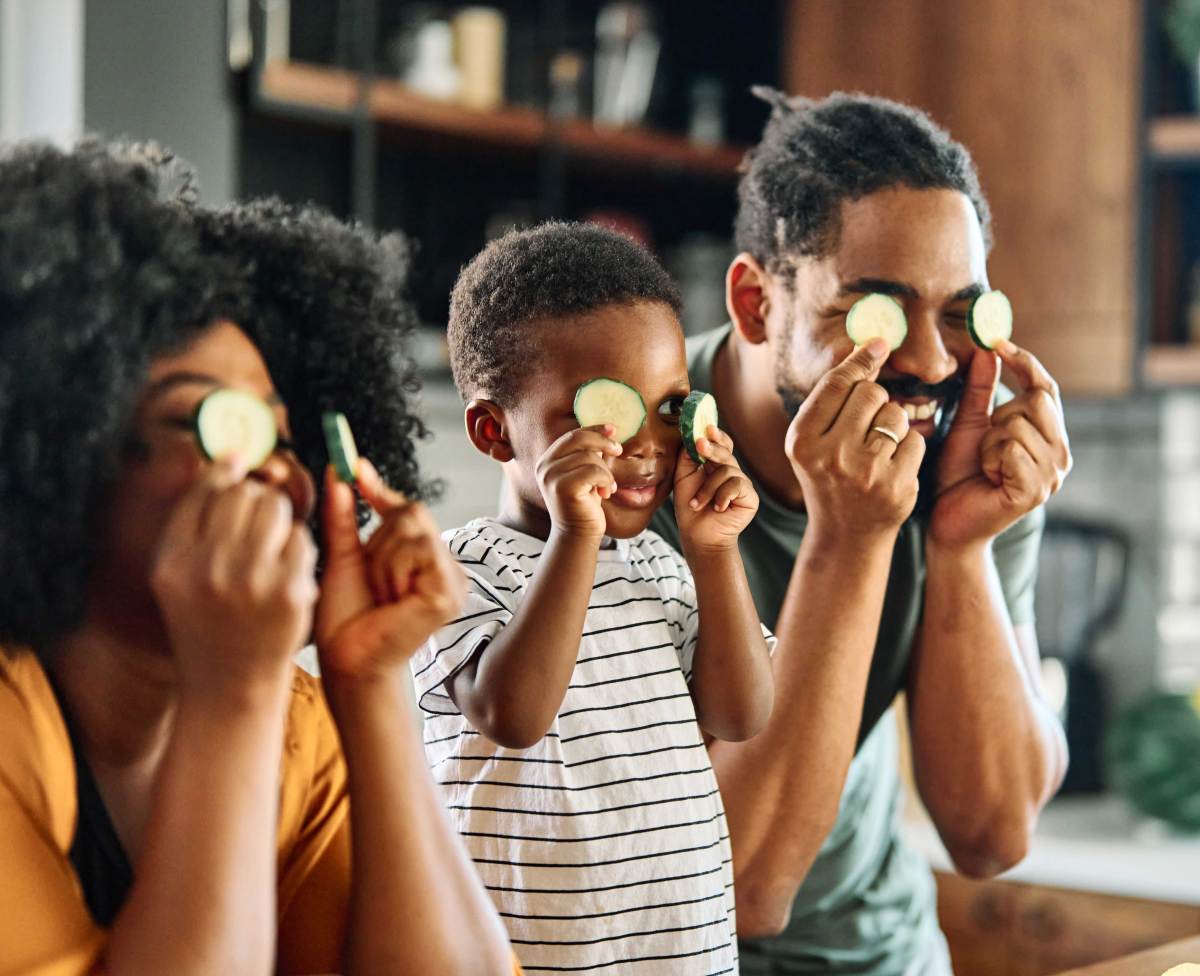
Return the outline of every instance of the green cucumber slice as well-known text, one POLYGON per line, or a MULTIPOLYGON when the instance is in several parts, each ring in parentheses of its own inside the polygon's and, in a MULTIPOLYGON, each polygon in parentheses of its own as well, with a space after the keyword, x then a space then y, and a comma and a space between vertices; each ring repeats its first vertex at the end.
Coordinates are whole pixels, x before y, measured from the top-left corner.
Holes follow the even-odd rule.
POLYGON ((354 484, 357 478, 357 467, 359 455, 350 426, 345 416, 339 412, 325 412, 322 416, 322 425, 330 460, 339 479, 348 484, 354 484))
POLYGON ((606 378, 597 378, 584 383, 578 388, 574 400, 574 413, 581 427, 592 427, 608 423, 616 427, 612 438, 619 443, 624 443, 637 434, 645 421, 646 409, 641 395, 633 388, 619 381, 606 378))
POLYGON ((201 450, 210 460, 221 460, 237 455, 250 471, 257 468, 274 452, 278 439, 278 429, 272 409, 262 400, 248 393, 229 389, 218 389, 209 394, 200 402, 194 417, 194 426, 201 450))
POLYGON ((879 336, 888 342, 890 350, 896 350, 901 346, 907 334, 907 322, 903 307, 893 297, 879 293, 872 293, 860 299, 851 307, 846 319, 846 332, 857 347, 862 345, 879 336))
POLYGON ((692 459, 698 464, 703 464, 705 460, 700 454, 695 443, 697 438, 708 438, 707 430, 710 426, 718 426, 718 412, 715 397, 703 391, 694 390, 685 399, 682 406, 680 418, 680 426, 684 445, 692 459))
POLYGON ((967 321, 968 332, 975 343, 984 349, 993 350, 999 342, 1011 339, 1013 331, 1013 315, 1011 303, 1003 291, 993 290, 984 293, 973 300, 968 310, 967 321))

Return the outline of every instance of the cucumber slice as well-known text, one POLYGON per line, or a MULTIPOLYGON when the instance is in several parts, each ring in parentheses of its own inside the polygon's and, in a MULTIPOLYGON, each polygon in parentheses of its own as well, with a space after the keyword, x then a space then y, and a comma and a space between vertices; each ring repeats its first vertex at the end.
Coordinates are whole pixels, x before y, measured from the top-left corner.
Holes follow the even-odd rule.
POLYGON ((328 453, 332 464, 339 479, 348 484, 354 484, 357 478, 357 466, 359 455, 351 429, 345 416, 339 412, 325 412, 322 416, 322 424, 328 453))
POLYGON ((872 293, 858 300, 847 313, 846 324, 847 334, 858 347, 879 336, 886 340, 891 350, 896 350, 902 345, 907 334, 907 322, 903 307, 891 296, 878 293, 872 293))
POLYGON ((273 412, 264 401, 248 393, 229 389, 218 389, 207 395, 198 406, 194 419, 194 426, 202 452, 211 460, 220 460, 236 455, 252 470, 260 466, 274 452, 278 439, 278 429, 273 412))
POLYGON ((697 464, 703 464, 705 460, 698 451, 695 442, 697 438, 706 438, 709 426, 718 426, 718 412, 715 398, 711 394, 695 389, 685 398, 680 415, 680 426, 684 444, 689 454, 697 464))
POLYGON ((1000 341, 1011 339, 1013 331, 1013 315, 1011 303, 1002 291, 994 290, 985 293, 974 299, 969 308, 967 318, 967 327, 972 340, 981 347, 992 351, 1000 341))
POLYGON ((641 395, 633 388, 619 381, 606 378, 597 378, 584 383, 578 388, 574 400, 574 413, 581 427, 591 427, 607 423, 614 424, 613 440, 623 444, 637 434, 645 421, 646 409, 641 395))

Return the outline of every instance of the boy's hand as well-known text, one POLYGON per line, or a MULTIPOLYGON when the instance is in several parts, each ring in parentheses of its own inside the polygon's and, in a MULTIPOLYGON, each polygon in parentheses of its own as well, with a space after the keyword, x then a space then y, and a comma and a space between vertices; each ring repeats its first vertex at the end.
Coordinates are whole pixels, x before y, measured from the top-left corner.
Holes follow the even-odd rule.
POLYGON ((752 520, 759 506, 759 499, 749 479, 740 468, 733 454, 734 445, 730 437, 716 426, 709 426, 703 437, 697 439, 695 446, 707 463, 698 466, 685 448, 681 448, 675 471, 674 493, 676 516, 683 548, 692 551, 723 551, 735 548, 739 535, 752 520))
POLYGON ((549 513, 553 527, 573 535, 600 540, 606 532, 606 519, 601 504, 617 490, 617 483, 605 459, 621 455, 623 447, 611 439, 615 429, 611 423, 598 427, 574 429, 556 440, 539 460, 536 467, 537 480, 549 513))
POLYGON ((425 506, 408 501, 403 495, 388 488, 370 462, 361 458, 357 472, 360 493, 381 518, 381 524, 366 544, 361 543, 356 522, 353 490, 327 469, 323 523, 326 545, 326 563, 316 615, 316 639, 323 671, 351 677, 369 676, 408 659, 433 633, 456 615, 465 598, 465 576, 440 537, 438 528, 425 506))

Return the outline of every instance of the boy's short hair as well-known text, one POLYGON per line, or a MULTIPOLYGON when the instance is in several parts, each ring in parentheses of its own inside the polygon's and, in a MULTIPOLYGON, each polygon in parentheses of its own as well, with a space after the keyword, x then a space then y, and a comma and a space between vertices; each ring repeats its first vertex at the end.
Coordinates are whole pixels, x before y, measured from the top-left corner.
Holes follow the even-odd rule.
POLYGON ((455 383, 464 401, 482 395, 502 406, 510 405, 547 344, 537 342, 531 326, 583 314, 608 306, 643 302, 662 303, 678 314, 682 307, 680 292, 656 258, 631 238, 600 226, 582 223, 548 222, 528 230, 511 232, 491 243, 464 267, 452 292, 448 333, 451 365, 455 383))

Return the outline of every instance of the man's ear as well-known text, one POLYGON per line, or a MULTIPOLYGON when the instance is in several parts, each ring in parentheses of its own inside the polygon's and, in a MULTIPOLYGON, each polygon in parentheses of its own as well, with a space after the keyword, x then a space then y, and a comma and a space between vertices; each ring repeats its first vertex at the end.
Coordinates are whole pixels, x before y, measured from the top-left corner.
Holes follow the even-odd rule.
POLYGON ((467 434, 473 445, 482 453, 500 462, 506 462, 513 459, 514 453, 507 436, 505 416, 502 408, 490 400, 482 399, 473 399, 466 405, 465 422, 467 434))
POLYGON ((732 323, 741 336, 752 345, 766 342, 766 319, 769 308, 767 272, 753 256, 746 252, 740 252, 731 263, 726 274, 726 304, 732 323))

